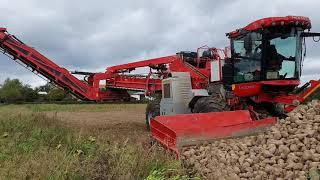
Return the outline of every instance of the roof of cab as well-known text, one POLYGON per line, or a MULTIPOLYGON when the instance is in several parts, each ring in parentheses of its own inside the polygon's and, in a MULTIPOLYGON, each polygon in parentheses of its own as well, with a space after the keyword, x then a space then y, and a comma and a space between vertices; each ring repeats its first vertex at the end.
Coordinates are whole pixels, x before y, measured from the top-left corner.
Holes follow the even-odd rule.
POLYGON ((259 30, 262 29, 269 27, 276 26, 292 26, 301 27, 304 29, 310 29, 311 27, 311 22, 309 18, 308 17, 300 16, 287 16, 283 17, 270 17, 257 20, 244 27, 228 33, 226 35, 230 38, 234 38, 242 34, 242 32, 253 31, 259 30))

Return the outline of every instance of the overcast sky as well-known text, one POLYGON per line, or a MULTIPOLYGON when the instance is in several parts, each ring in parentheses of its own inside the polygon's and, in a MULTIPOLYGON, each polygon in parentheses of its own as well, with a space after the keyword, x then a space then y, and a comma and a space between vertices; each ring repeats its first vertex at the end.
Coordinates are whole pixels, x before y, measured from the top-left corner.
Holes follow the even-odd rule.
MULTIPOLYGON (((14 34, 27 44, 35 48, 58 64, 70 70, 97 71, 102 72, 108 66, 149 58, 170 55, 183 50, 193 50, 203 45, 222 48, 229 45, 225 33, 244 26, 257 19, 264 17, 294 15, 308 16, 311 20, 313 26, 312 31, 320 32, 319 0, 275 0, 271 1, 261 0, 214 0, 160 0, 156 1, 144 0, 129 0, 125 1, 117 0, 93 0, 89 1, 69 0, 53 0, 49 1, 39 0, 0 0, 0 26, 8 28, 9 33, 14 34)), ((9 59, 5 55, 0 55, 0 84, 7 77, 20 79, 25 83, 35 86, 42 85, 44 81, 9 59)), ((320 43, 318 44, 308 41, 308 53, 305 62, 303 80, 314 78, 320 79, 320 43)))

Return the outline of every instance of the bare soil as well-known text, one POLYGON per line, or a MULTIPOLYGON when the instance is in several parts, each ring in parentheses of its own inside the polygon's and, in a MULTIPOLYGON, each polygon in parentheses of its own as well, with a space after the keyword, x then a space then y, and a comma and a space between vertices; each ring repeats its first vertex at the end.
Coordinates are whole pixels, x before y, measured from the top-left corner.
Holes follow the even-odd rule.
POLYGON ((66 127, 74 129, 78 131, 88 132, 92 133, 97 136, 107 134, 110 139, 119 139, 130 140, 144 142, 149 138, 149 133, 146 127, 145 120, 145 107, 141 106, 135 108, 125 109, 117 109, 109 111, 103 112, 44 112, 49 117, 53 117, 58 120, 60 125, 66 127))

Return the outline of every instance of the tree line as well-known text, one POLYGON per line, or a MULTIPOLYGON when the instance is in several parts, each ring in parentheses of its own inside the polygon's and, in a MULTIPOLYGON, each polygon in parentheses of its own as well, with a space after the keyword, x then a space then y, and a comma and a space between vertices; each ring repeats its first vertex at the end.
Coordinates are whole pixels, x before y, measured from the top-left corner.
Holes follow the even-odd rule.
POLYGON ((8 77, 0 87, 0 103, 12 103, 33 102, 40 102, 61 101, 74 101, 75 99, 69 94, 68 94, 63 90, 49 83, 43 86, 41 86, 34 88, 27 84, 23 84, 19 79, 9 79, 8 77))

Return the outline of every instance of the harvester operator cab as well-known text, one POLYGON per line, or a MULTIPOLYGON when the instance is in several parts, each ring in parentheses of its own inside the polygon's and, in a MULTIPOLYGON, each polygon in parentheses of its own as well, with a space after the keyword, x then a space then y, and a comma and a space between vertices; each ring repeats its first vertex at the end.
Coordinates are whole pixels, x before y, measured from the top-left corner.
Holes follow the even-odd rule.
POLYGON ((183 51, 176 53, 182 58, 184 62, 186 62, 191 65, 199 69, 203 69, 204 70, 209 68, 210 64, 210 62, 216 58, 217 54, 217 49, 208 47, 209 46, 203 46, 199 48, 198 47, 197 52, 183 51))
POLYGON ((186 51, 182 51, 176 54, 179 54, 181 56, 184 61, 196 67, 197 65, 197 53, 195 52, 186 51))
POLYGON ((211 52, 208 48, 207 50, 203 51, 201 57, 202 58, 206 58, 213 59, 213 55, 212 50, 211 52))
POLYGON ((303 37, 299 37, 303 31, 312 27, 309 19, 304 17, 288 16, 286 17, 267 18, 256 21, 241 29, 228 33, 227 34, 231 43, 231 58, 227 60, 223 69, 223 75, 224 83, 229 85, 234 84, 253 82, 264 81, 274 82, 280 80, 299 80, 301 75, 302 61, 303 57, 302 53, 303 49, 303 37))

